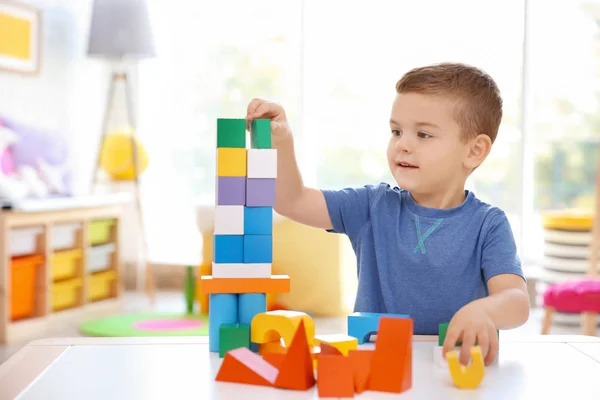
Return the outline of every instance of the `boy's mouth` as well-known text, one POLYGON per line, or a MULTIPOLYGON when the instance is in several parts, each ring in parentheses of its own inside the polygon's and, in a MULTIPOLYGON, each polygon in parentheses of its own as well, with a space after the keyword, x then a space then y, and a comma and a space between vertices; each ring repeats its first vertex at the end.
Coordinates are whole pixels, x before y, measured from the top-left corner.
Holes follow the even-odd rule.
POLYGON ((398 166, 402 168, 411 169, 419 168, 417 166, 406 162, 396 162, 397 166, 398 166))

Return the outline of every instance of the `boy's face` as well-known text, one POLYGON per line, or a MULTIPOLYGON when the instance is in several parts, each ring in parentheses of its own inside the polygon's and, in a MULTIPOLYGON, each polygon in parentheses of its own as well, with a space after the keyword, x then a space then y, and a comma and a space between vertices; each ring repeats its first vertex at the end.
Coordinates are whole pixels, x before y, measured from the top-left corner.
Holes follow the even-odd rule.
POLYGON ((438 96, 415 93, 401 93, 396 96, 392 109, 390 123, 391 133, 387 154, 389 167, 399 187, 415 194, 428 195, 442 193, 463 184, 468 174, 469 169, 465 164, 469 150, 469 144, 465 141, 461 141, 461 129, 454 117, 457 103, 448 98, 438 96))

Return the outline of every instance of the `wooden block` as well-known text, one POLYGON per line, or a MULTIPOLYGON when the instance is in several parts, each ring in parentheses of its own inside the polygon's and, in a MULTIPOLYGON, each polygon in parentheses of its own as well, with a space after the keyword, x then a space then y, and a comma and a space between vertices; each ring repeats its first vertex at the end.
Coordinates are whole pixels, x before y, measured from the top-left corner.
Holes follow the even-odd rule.
POLYGON ((278 369, 264 360, 258 355, 243 347, 226 353, 222 364, 216 376, 216 381, 267 386, 273 386, 278 374, 278 369))
POLYGON ((251 341, 255 343, 263 343, 274 342, 282 338, 285 346, 289 349, 301 323, 306 331, 307 341, 307 345, 313 346, 315 328, 313 319, 306 313, 298 311, 284 310, 276 310, 258 314, 252 319, 251 329, 251 341))
POLYGON ((319 365, 317 375, 318 394, 320 398, 333 397, 354 397, 355 392, 354 388, 353 367, 352 362, 349 358, 342 355, 338 355, 322 354, 319 358, 319 365))
POLYGON ((272 235, 273 231, 273 207, 244 207, 244 218, 243 233, 247 235, 272 235))
POLYGON ((280 293, 288 293, 290 290, 290 277, 287 275, 273 275, 269 278, 213 278, 211 274, 200 278, 200 287, 203 293, 280 293))
POLYGON ((270 120, 266 119, 256 119, 251 122, 250 127, 251 148, 254 149, 260 148, 261 149, 266 149, 271 148, 272 144, 271 139, 271 131, 270 120))
MULTIPOLYGON (((267 305, 265 293, 246 293, 238 295, 238 322, 250 326, 253 319, 257 314, 266 312, 267 305)), ((250 342, 250 349, 255 352, 258 352, 259 348, 257 343, 250 342)), ((249 341, 250 339, 250 331, 249 333, 249 341)))
POLYGON ((269 353, 285 354, 287 352, 287 348, 282 345, 281 340, 276 341, 263 343, 259 343, 259 354, 263 355, 269 353))
POLYGON ((244 206, 246 203, 246 177, 225 177, 217 176, 216 183, 216 197, 215 201, 217 205, 240 205, 244 206))
POLYGON ((217 118, 217 148, 246 148, 246 120, 237 118, 217 118))
POLYGON ((352 360, 353 370, 354 386, 356 393, 361 393, 367 389, 368 382, 371 372, 372 362, 374 354, 374 350, 356 349, 358 350, 350 350, 348 356, 352 360))
POLYGON ((275 206, 275 201, 276 179, 270 178, 246 178, 246 205, 256 207, 264 206, 273 207, 275 206))
POLYGON ((243 237, 243 263, 257 263, 259 264, 272 263, 273 259, 273 240, 272 235, 251 235, 245 234, 243 237))
POLYGON ((307 390, 315 385, 315 379, 313 369, 313 362, 312 357, 307 340, 307 334, 304 324, 304 320, 300 320, 300 322, 294 336, 279 370, 279 373, 275 381, 275 386, 279 388, 297 390, 307 390))
POLYGON ((247 177, 247 150, 240 148, 217 148, 217 176, 224 176, 247 177))
POLYGON ((261 264, 239 263, 213 263, 212 270, 212 276, 215 278, 269 278, 272 274, 272 264, 268 263, 261 264))
POLYGON ((375 346, 375 350, 372 363, 371 372, 367 386, 368 390, 396 393, 400 393, 409 389, 412 387, 412 348, 413 320, 409 318, 381 317, 378 335, 375 346))
POLYGON ((480 385, 484 377, 485 369, 483 357, 479 346, 473 346, 471 349, 471 363, 467 366, 461 365, 458 358, 458 351, 451 351, 445 354, 448 365, 449 371, 453 381, 458 388, 465 389, 475 389, 480 385))
POLYGON ((221 206, 217 205, 215 209, 214 230, 214 234, 225 235, 243 235, 245 230, 245 207, 240 205, 232 206, 221 206))
POLYGON ((358 340, 354 337, 348 335, 340 334, 330 334, 326 335, 316 335, 314 339, 315 339, 315 344, 320 346, 324 343, 334 347, 339 350, 342 355, 347 356, 350 350, 357 349, 358 344, 358 340))
POLYGON ((366 312, 356 312, 348 316, 348 335, 357 338, 359 344, 363 344, 370 341, 370 337, 378 332, 379 326, 380 318, 384 317, 407 318, 410 316, 403 314, 374 313, 366 312))
POLYGON ((279 369, 281 366, 285 358, 286 354, 284 353, 266 353, 262 355, 263 359, 275 367, 279 369))
POLYGON ((214 235, 213 246, 213 261, 216 263, 244 263, 244 235, 214 235))
POLYGON ((249 149, 247 155, 247 178, 277 178, 277 149, 249 149))
POLYGON ((241 347, 250 348, 250 328, 249 324, 221 324, 219 328, 219 354, 221 358, 224 357, 225 353, 227 352, 241 347))
POLYGON ((219 352, 220 346, 220 326, 224 324, 237 324, 238 311, 237 308, 238 305, 237 294, 223 293, 225 294, 211 294, 209 297, 209 303, 210 307, 209 312, 209 350, 212 352, 219 352))
POLYGON ((319 350, 319 355, 343 355, 340 350, 339 350, 335 347, 326 343, 327 342, 322 342, 319 344, 320 352, 319 350))

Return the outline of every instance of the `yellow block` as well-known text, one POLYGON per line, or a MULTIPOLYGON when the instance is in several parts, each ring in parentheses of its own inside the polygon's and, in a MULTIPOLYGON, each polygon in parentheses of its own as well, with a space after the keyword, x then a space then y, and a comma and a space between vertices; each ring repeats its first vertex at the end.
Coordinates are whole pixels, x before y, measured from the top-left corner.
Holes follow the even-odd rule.
POLYGON ((315 329, 313 318, 303 312, 287 310, 276 310, 258 314, 252 319, 251 326, 251 341, 259 344, 271 342, 275 342, 281 338, 284 342, 285 347, 289 347, 301 321, 303 320, 309 347, 313 345, 315 329))
POLYGON ((31 50, 30 46, 31 40, 31 22, 26 20, 9 15, 4 14, 0 14, 0 55, 10 57, 28 60, 31 58, 31 50))
POLYGON ((242 177, 247 175, 247 150, 244 148, 217 148, 217 176, 235 176, 242 177))
POLYGON ((347 356, 350 350, 356 350, 358 346, 358 341, 356 338, 343 334, 329 334, 325 335, 315 335, 314 340, 315 345, 319 346, 323 342, 335 348, 341 352, 345 356, 347 356))
POLYGON ((484 377, 484 363, 482 354, 479 346, 473 346, 471 349, 471 364, 467 366, 462 365, 459 363, 457 351, 451 351, 446 354, 446 358, 450 374, 456 386, 463 389, 473 389, 478 387, 481 383, 484 377))
POLYGON ((591 231, 593 225, 594 213, 584 210, 559 210, 557 211, 549 211, 542 213, 542 226, 546 229, 553 229, 575 231, 591 231))

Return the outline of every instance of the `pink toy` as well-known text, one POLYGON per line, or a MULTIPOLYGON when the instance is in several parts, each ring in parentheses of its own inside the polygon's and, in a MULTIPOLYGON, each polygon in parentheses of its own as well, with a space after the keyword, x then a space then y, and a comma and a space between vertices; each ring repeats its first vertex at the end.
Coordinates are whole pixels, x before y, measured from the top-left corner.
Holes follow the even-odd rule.
POLYGON ((554 308, 557 312, 574 313, 593 312, 600 313, 600 280, 592 279, 582 279, 579 280, 553 284, 544 292, 544 306, 554 308))

